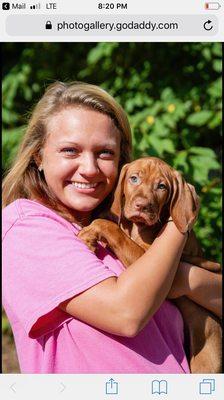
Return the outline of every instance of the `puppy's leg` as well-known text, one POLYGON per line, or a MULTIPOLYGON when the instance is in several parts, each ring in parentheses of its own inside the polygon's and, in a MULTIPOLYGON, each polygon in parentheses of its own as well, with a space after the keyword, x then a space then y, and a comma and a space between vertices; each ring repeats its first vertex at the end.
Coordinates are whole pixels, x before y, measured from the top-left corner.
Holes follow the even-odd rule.
POLYGON ((78 235, 79 238, 84 241, 91 250, 95 252, 98 240, 99 241, 106 243, 110 249, 114 252, 118 259, 127 267, 143 255, 145 251, 131 239, 121 230, 117 224, 111 221, 106 220, 102 219, 96 219, 88 226, 82 229, 78 235))
POLYGON ((208 260, 205 259, 200 256, 194 256, 188 255, 183 253, 182 257, 181 258, 182 260, 194 265, 198 266, 204 269, 208 270, 212 272, 221 272, 221 265, 218 263, 208 260))
POLYGON ((191 373, 220 373, 222 367, 221 363, 222 355, 221 326, 217 318, 212 314, 206 310, 185 297, 182 297, 174 300, 175 303, 181 312, 184 321, 185 333, 185 349, 188 357, 191 373))

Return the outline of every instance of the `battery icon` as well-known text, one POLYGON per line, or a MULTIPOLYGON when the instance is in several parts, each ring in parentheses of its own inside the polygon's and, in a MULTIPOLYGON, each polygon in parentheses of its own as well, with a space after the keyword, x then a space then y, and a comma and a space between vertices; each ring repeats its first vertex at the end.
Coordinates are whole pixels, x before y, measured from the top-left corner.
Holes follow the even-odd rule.
POLYGON ((210 10, 217 10, 222 6, 217 2, 206 2, 205 5, 205 9, 210 10))

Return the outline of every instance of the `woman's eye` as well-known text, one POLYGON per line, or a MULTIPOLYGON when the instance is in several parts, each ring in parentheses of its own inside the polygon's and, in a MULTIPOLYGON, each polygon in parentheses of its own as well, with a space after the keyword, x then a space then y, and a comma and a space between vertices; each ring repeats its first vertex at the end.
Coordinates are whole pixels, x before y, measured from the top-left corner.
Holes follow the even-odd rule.
POLYGON ((77 153, 77 149, 73 148, 64 148, 63 147, 62 152, 66 154, 73 155, 77 153))
POLYGON ((139 176, 137 175, 131 175, 129 179, 132 184, 140 184, 141 182, 141 180, 139 176))
POLYGON ((164 189, 162 190, 167 189, 166 185, 162 183, 159 183, 157 188, 160 189, 164 189))
POLYGON ((109 157, 107 158, 114 156, 114 152, 111 150, 106 149, 99 152, 101 153, 98 153, 104 157, 109 157))

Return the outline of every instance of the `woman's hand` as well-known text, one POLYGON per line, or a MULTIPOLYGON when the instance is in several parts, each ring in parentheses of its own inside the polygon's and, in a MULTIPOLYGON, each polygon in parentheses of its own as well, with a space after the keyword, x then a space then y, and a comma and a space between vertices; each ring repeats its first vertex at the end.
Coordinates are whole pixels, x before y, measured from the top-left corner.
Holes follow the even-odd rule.
POLYGON ((174 299, 180 297, 184 295, 186 296, 198 304, 211 311, 220 318, 222 314, 222 277, 220 274, 214 273, 193 265, 183 262, 181 262, 178 268, 171 288, 168 294, 168 299, 174 299))

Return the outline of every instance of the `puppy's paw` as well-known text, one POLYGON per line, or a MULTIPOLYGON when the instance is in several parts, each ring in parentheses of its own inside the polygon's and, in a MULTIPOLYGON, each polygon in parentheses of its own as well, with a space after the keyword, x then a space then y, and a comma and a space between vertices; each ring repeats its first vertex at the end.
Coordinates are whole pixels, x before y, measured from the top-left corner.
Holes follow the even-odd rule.
POLYGON ((95 233, 90 227, 86 227, 82 229, 78 234, 79 239, 80 239, 87 245, 89 249, 95 253, 97 248, 98 235, 96 231, 95 233))

